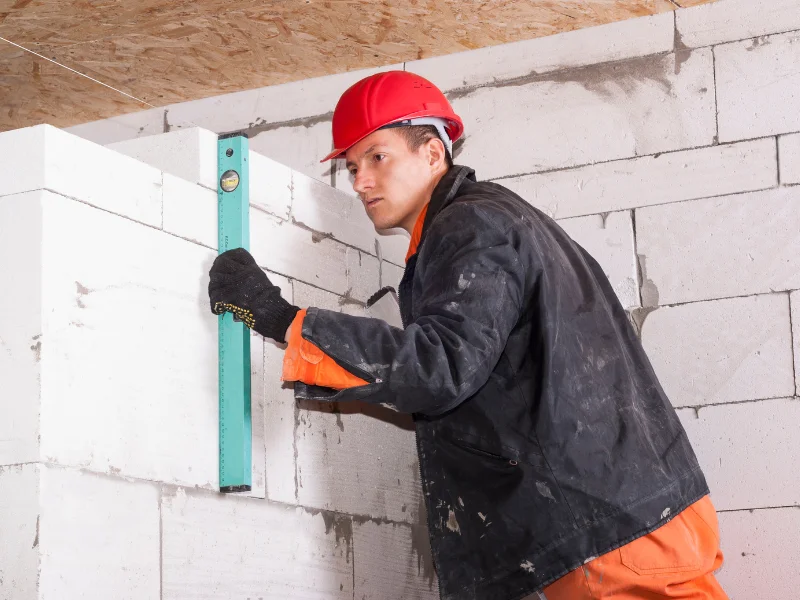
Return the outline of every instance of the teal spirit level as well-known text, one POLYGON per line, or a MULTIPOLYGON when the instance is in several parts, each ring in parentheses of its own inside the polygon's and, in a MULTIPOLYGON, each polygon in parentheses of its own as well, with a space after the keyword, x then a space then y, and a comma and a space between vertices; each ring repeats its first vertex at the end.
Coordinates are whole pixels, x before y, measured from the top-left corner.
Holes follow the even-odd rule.
MULTIPOLYGON (((219 483, 221 492, 239 492, 251 490, 252 456, 251 403, 250 332, 241 321, 235 321, 231 313, 224 313, 218 317, 219 321, 219 483)), ((247 135, 239 133, 221 135, 218 141, 218 243, 219 253, 239 247, 249 249, 249 148, 247 135)))

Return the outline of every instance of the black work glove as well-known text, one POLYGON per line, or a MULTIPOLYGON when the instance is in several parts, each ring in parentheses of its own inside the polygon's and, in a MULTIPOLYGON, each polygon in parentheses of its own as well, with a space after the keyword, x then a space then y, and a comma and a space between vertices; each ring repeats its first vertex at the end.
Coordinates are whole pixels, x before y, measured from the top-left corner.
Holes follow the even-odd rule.
POLYGON ((211 309, 214 314, 232 313, 248 327, 267 337, 285 344, 284 336, 300 308, 290 304, 280 296, 280 288, 272 284, 266 274, 259 268, 251 254, 245 249, 239 248, 224 252, 216 258, 210 270, 209 293, 211 309))

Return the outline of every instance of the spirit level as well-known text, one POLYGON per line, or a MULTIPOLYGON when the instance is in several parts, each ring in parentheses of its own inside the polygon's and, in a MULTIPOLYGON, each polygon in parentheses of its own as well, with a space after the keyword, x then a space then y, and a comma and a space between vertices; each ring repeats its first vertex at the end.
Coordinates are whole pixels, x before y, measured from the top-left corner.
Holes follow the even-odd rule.
MULTIPOLYGON (((250 332, 242 322, 235 321, 231 313, 224 313, 218 317, 219 321, 219 479, 221 492, 251 491, 252 463, 250 332)), ((220 135, 218 142, 218 173, 219 177, 218 198, 218 243, 219 253, 239 247, 249 249, 249 149, 248 138, 242 133, 220 135)))

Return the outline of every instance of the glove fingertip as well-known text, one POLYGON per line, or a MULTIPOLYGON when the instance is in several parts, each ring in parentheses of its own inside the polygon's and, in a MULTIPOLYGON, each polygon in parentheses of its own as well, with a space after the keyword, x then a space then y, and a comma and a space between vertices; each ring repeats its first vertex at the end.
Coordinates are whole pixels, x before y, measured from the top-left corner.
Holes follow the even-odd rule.
POLYGON ((240 263, 240 264, 247 265, 255 264, 256 262, 253 256, 245 249, 240 247, 228 251, 230 257, 240 263))

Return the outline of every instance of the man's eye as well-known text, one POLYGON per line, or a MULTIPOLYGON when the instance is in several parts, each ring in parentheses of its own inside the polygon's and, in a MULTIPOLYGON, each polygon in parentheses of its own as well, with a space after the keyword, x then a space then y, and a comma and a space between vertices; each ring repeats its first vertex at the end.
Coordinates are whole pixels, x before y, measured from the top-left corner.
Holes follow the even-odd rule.
POLYGON ((375 154, 374 156, 374 160, 379 162, 380 161, 384 159, 386 155, 380 154, 375 154))
POLYGON ((349 172, 352 177, 355 177, 356 175, 357 169, 350 169, 349 172))

